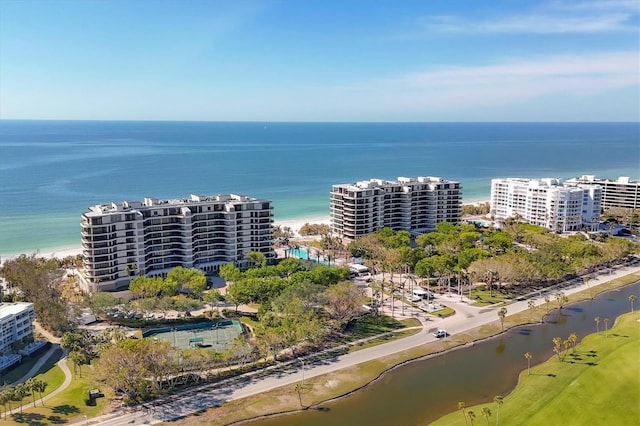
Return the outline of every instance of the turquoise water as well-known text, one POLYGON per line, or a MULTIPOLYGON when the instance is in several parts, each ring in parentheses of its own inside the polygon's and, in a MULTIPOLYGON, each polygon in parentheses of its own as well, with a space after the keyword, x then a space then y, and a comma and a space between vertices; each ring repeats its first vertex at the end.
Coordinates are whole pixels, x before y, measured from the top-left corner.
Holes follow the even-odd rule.
POLYGON ((287 249, 285 250, 289 256, 304 260, 309 260, 309 254, 305 249, 301 248, 293 248, 291 249, 287 249))
POLYGON ((313 262, 322 264, 326 265, 330 265, 329 261, 325 260, 325 259, 321 254, 319 263, 318 258, 315 253, 310 255, 306 249, 302 248, 291 248, 289 249, 285 249, 285 251, 289 257, 292 257, 313 262))
POLYGON ((144 197, 169 198, 185 197, 192 193, 210 194, 234 192, 273 200, 276 220, 328 215, 330 185, 372 178, 394 179, 399 176, 438 176, 463 182, 465 202, 488 199, 491 178, 510 176, 539 177, 550 176, 566 178, 584 174, 615 178, 621 175, 639 178, 640 139, 638 123, 299 123, 32 121, 0 120, 0 255, 76 246, 80 244, 80 215, 91 205, 110 201, 140 200, 144 197))

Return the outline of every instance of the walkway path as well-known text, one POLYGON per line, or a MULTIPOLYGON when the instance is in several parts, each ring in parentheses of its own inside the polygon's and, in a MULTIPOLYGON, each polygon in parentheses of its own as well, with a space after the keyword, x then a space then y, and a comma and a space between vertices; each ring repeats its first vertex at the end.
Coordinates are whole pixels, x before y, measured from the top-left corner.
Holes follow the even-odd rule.
MULTIPOLYGON (((52 344, 51 348, 46 353, 42 355, 30 370, 21 379, 16 381, 16 383, 22 383, 33 377, 40 368, 53 354, 59 347, 60 338, 55 337, 49 332, 43 328, 36 322, 34 322, 36 332, 48 339, 52 344)), ((53 397, 66 389, 70 384, 72 380, 72 375, 67 365, 67 355, 65 350, 63 357, 55 364, 63 371, 65 378, 61 386, 42 398, 43 402, 53 397)), ((19 413, 23 410, 36 406, 39 399, 36 399, 36 405, 32 402, 13 409, 9 411, 9 414, 14 413, 19 413)))
MULTIPOLYGON (((278 369, 272 374, 266 375, 258 371, 217 383, 201 386, 173 395, 169 398, 158 400, 151 405, 134 408, 127 411, 121 411, 91 419, 89 423, 110 426, 126 424, 153 424, 170 421, 233 400, 261 393, 300 381, 303 373, 306 379, 322 375, 367 361, 407 350, 437 340, 430 333, 437 328, 443 328, 453 335, 487 324, 499 321, 496 311, 498 307, 489 307, 475 308, 468 305, 465 314, 442 318, 433 319, 433 328, 424 327, 419 333, 387 343, 348 353, 336 354, 328 360, 324 359, 318 363, 308 362, 302 363, 297 360, 292 361, 288 370, 278 369)), ((640 266, 620 266, 607 275, 601 275, 589 282, 590 286, 594 287, 605 282, 630 274, 640 272, 640 266)), ((509 305, 509 314, 513 314, 529 309, 528 300, 523 300, 509 305)), ((583 283, 562 290, 566 295, 588 289, 587 285, 583 283)), ((533 299, 537 306, 545 303, 543 296, 533 299)), ((311 361, 309 356, 301 359, 311 361)), ((455 296, 459 304, 459 297, 455 296)))

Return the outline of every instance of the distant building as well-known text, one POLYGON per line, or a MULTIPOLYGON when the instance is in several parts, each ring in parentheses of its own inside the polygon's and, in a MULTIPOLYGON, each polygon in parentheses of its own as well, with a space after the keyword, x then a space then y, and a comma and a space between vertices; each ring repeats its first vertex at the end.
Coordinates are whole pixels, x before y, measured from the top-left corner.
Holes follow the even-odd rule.
POLYGON ((590 185, 578 183, 565 183, 559 179, 538 179, 507 178, 503 179, 492 179, 491 184, 490 215, 499 221, 509 218, 518 218, 528 223, 541 226, 555 232, 579 231, 586 227, 595 231, 600 219, 602 189, 597 185, 590 185))
POLYGON ((388 227, 396 231, 405 230, 415 235, 433 231, 438 222, 450 222, 456 224, 460 222, 462 201, 462 188, 459 182, 450 181, 437 177, 422 177, 412 178, 400 177, 395 181, 375 179, 348 184, 332 185, 330 196, 331 230, 335 233, 347 239, 353 239, 376 231, 384 227, 388 227))
POLYGON ((600 179, 592 175, 584 175, 578 178, 573 178, 566 181, 569 183, 575 183, 594 184, 599 185, 602 189, 602 207, 606 209, 613 207, 636 209, 640 209, 640 181, 636 180, 632 180, 628 177, 620 177, 616 180, 600 179))
POLYGON ((12 351, 12 344, 26 338, 29 340, 33 337, 33 322, 35 319, 34 303, 18 302, 12 303, 0 303, 0 355, 7 353, 12 351))
POLYGON ((112 203, 93 206, 81 216, 81 230, 83 253, 83 269, 79 279, 86 289, 92 291, 115 290, 127 287, 131 279, 138 275, 165 275, 171 269, 178 266, 201 269, 205 272, 217 271, 221 265, 232 262, 240 266, 246 261, 246 254, 251 251, 263 252, 268 259, 275 258, 272 227, 273 215, 271 202, 234 194, 208 196, 192 195, 187 199, 161 200, 146 198, 141 202, 112 203))

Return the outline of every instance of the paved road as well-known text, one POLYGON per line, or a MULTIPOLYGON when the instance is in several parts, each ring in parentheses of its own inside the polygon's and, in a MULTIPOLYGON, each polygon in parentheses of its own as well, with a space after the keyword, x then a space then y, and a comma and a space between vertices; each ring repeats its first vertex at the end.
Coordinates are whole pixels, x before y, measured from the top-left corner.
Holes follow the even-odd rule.
MULTIPOLYGON (((493 322, 498 322, 497 307, 473 307, 459 300, 459 296, 441 296, 441 300, 449 298, 446 302, 454 307, 459 314, 446 318, 426 322, 424 328, 418 333, 399 340, 349 353, 339 354, 314 364, 309 357, 304 357, 305 363, 303 372, 301 363, 294 368, 269 375, 260 375, 259 372, 247 374, 235 379, 223 382, 219 387, 206 386, 173 396, 165 401, 158 401, 153 405, 137 407, 128 412, 122 411, 91 419, 87 423, 111 426, 130 424, 154 424, 179 418, 232 400, 246 397, 300 381, 303 373, 305 379, 311 378, 416 347, 436 340, 431 333, 435 328, 445 328, 455 338, 456 334, 493 322)), ((590 281, 589 286, 594 287, 605 282, 631 273, 640 272, 640 266, 624 266, 590 281)), ((524 300, 508 305, 509 315, 529 309, 527 300, 533 300, 538 305, 545 303, 544 298, 540 295, 531 299, 524 300)), ((577 283, 571 287, 561 289, 566 295, 587 289, 584 283, 577 283)), ((396 307, 396 317, 399 311, 396 307)))

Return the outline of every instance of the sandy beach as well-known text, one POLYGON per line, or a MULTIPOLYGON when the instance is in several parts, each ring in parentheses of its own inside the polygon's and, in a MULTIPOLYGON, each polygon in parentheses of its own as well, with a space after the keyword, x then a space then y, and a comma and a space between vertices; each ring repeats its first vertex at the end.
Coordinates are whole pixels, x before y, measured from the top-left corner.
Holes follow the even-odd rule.
MULTIPOLYGON (((82 249, 80 245, 76 246, 70 246, 43 250, 35 250, 31 252, 20 253, 16 254, 3 254, 0 260, 0 267, 4 261, 12 259, 21 255, 22 254, 35 254, 39 257, 52 258, 62 258, 79 255, 82 253, 82 249)), ((330 216, 324 216, 305 217, 301 218, 295 219, 274 220, 274 226, 287 227, 291 228, 295 236, 299 236, 299 230, 306 224, 330 224, 330 216)), ((466 202, 462 205, 477 205, 489 202, 489 200, 483 200, 466 202)), ((78 240, 80 244, 80 237, 78 234, 78 240)))
MULTIPOLYGON (((39 257, 50 258, 62 258, 79 255, 82 253, 82 248, 79 244, 78 246, 63 247, 51 249, 44 251, 37 250, 29 253, 23 253, 3 255, 0 259, 0 266, 6 261, 17 257, 23 254, 35 254, 39 257)), ((297 236, 301 227, 308 223, 313 224, 329 224, 330 220, 330 216, 321 216, 317 217, 310 217, 297 219, 279 220, 274 221, 274 226, 289 227, 297 236)), ((77 239, 81 239, 79 235, 77 239)))

